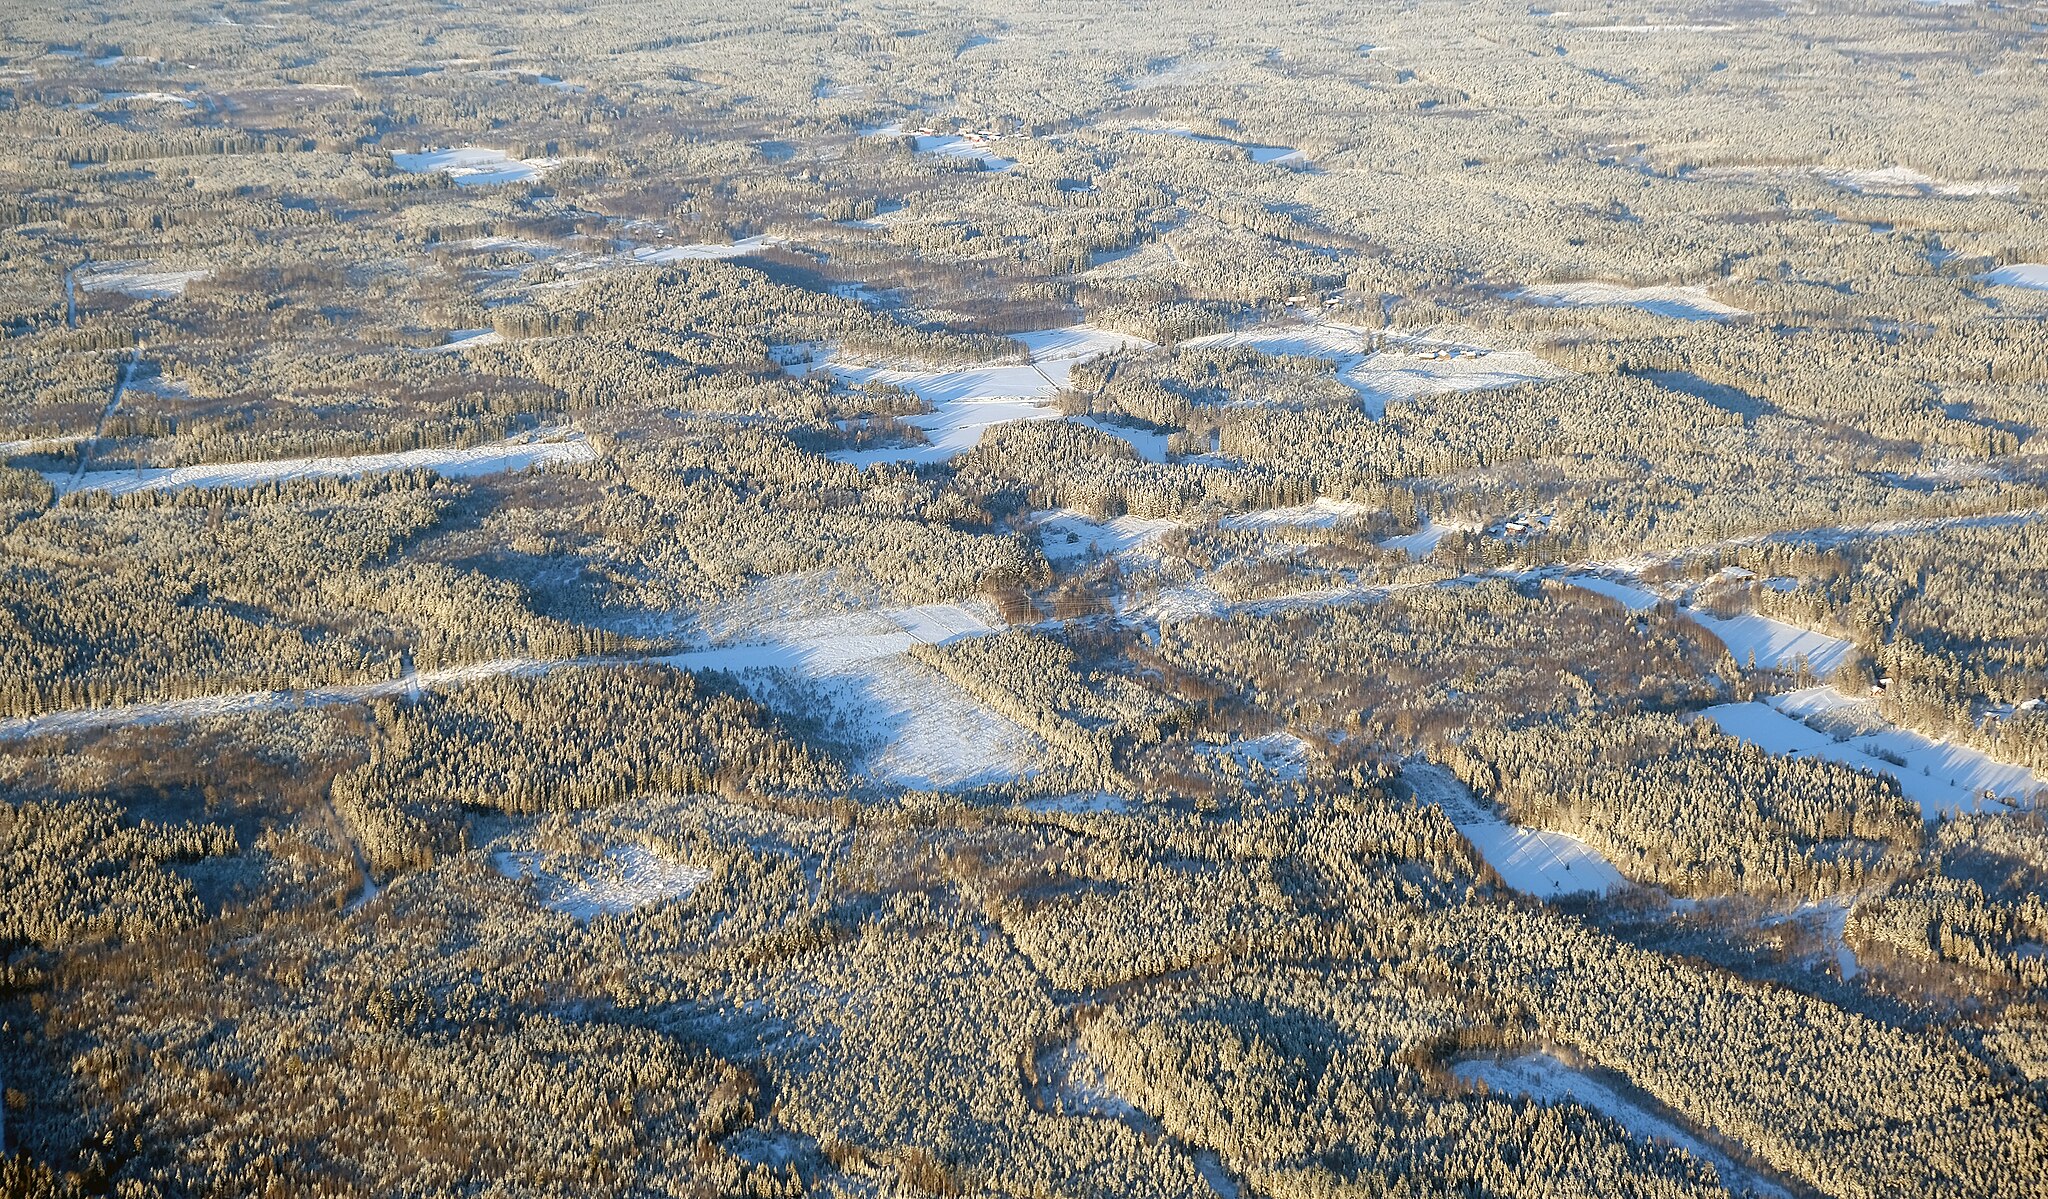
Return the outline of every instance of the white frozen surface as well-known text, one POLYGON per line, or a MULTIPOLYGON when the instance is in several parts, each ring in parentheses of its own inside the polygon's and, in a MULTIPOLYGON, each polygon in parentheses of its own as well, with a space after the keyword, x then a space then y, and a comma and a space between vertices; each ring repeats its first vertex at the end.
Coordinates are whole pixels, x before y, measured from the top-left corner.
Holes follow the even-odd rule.
POLYGON ((544 159, 523 160, 512 158, 501 150, 478 147, 458 147, 392 155, 393 163, 400 171, 416 174, 445 173, 459 186, 484 186, 531 180, 558 164, 558 160, 544 159))
POLYGON ((1433 552, 1442 539, 1451 533, 1473 531, 1477 527, 1467 522, 1438 522, 1432 517, 1426 517, 1421 527, 1415 532, 1386 539, 1378 543, 1380 548, 1405 552, 1413 560, 1421 560, 1433 552))
POLYGON ((1072 417, 1073 422, 1124 441, 1145 461, 1163 465, 1168 459, 1168 434, 1136 428, 1128 425, 1100 420, 1090 416, 1072 417))
MULTIPOLYGON (((1015 420, 1060 419, 1061 413, 1049 403, 1067 384, 1074 366, 1122 347, 1150 347, 1150 342, 1086 325, 1017 335, 1029 355, 1028 363, 984 365, 947 369, 858 364, 829 357, 820 365, 846 384, 883 383, 908 390, 933 407, 934 412, 905 418, 905 422, 926 431, 926 445, 831 453, 833 460, 864 466, 880 462, 924 463, 946 461, 974 447, 989 427, 1015 420)), ((1149 435, 1126 429, 1096 426, 1132 442, 1142 455, 1150 446, 1149 435)), ((1157 448, 1163 458, 1163 438, 1157 448)))
POLYGON ((1689 607, 1680 609, 1685 616, 1712 633, 1726 645, 1738 664, 1747 666, 1753 653, 1756 666, 1773 669, 1792 669, 1802 655, 1812 672, 1821 678, 1831 674, 1851 655, 1852 647, 1848 641, 1751 613, 1723 619, 1689 607))
POLYGON ((485 347, 503 344, 504 338, 494 330, 482 328, 452 331, 442 345, 430 348, 425 352, 434 353, 452 353, 468 349, 485 347))
POLYGON ((626 255, 633 264, 663 264, 682 261, 722 260, 748 256, 780 244, 782 240, 765 234, 729 243, 699 243, 676 245, 652 245, 636 247, 626 255))
POLYGON ((1118 554, 1140 547, 1154 538, 1178 526, 1178 522, 1166 519, 1125 516, 1099 523, 1071 510, 1058 510, 1048 515, 1038 526, 1037 532, 1044 555, 1051 562, 1095 553, 1118 554))
POLYGON ((1563 581, 1572 586, 1617 600, 1632 611, 1644 611, 1654 607, 1661 601, 1661 597, 1646 589, 1600 576, 1590 575, 1569 575, 1563 581))
POLYGON ((2023 263, 2003 266, 1978 277, 1982 281, 1994 285, 2041 290, 2048 290, 2048 264, 2023 263))
MULTIPOLYGON (((937 154, 943 156, 978 161, 987 169, 995 171, 1006 171, 1018 165, 1014 161, 1002 157, 989 148, 990 140, 977 136, 970 137, 950 134, 920 133, 911 135, 915 152, 937 154)), ((894 124, 861 131, 863 136, 876 137, 900 137, 905 135, 900 125, 894 124)))
POLYGON ((182 295, 191 282, 205 278, 209 272, 203 269, 166 270, 155 264, 143 261, 112 263, 94 263, 79 270, 75 277, 77 288, 87 292, 114 291, 140 298, 168 298, 182 295))
POLYGON ((542 906, 586 924, 598 915, 619 915, 689 896, 712 875, 710 870, 673 861, 637 845, 614 847, 572 874, 542 870, 540 855, 518 852, 498 852, 491 855, 492 866, 508 879, 531 879, 542 906))
POLYGON ((1929 819, 1944 812, 1973 811, 1986 807, 1985 792, 2007 799, 2025 799, 2048 788, 2048 781, 2021 767, 2001 763, 1974 749, 1932 739, 1881 722, 1868 701, 1850 698, 1829 687, 1813 687, 1764 701, 1719 705, 1701 713, 1724 732, 1775 754, 1822 758, 1894 778, 1929 819), (1860 726, 1878 730, 1839 741, 1803 721, 1832 714, 1858 716, 1860 726))
POLYGON ((577 431, 564 426, 538 430, 517 439, 466 448, 433 448, 389 453, 160 468, 88 471, 75 476, 65 472, 45 472, 45 477, 60 494, 98 489, 113 494, 192 488, 243 487, 285 480, 328 477, 348 477, 410 469, 428 469, 449 478, 467 478, 563 463, 590 461, 599 456, 596 448, 577 431))
POLYGON ((1569 1102, 1608 1117, 1625 1128, 1633 1137, 1681 1147, 1694 1157, 1713 1164, 1726 1182, 1746 1186, 1764 1194, 1785 1196, 1788 1192, 1734 1163, 1727 1155, 1587 1071, 1576 1069, 1548 1053, 1534 1052, 1510 1059, 1476 1059, 1457 1063, 1451 1070, 1456 1077, 1468 1083, 1484 1083, 1489 1091, 1523 1096, 1547 1106, 1569 1102))
POLYGON ((1443 767, 1422 763, 1408 765, 1402 774, 1422 802, 1436 804, 1511 889, 1542 899, 1585 893, 1603 896, 1628 884, 1621 874, 1593 848, 1568 834, 1523 828, 1503 820, 1443 767))
POLYGON ((1232 146, 1244 150, 1254 163, 1293 166, 1307 163, 1307 156, 1300 150, 1293 147, 1252 143, 1215 135, 1203 134, 1181 126, 1159 127, 1135 126, 1132 131, 1140 134, 1169 136, 1214 145, 1232 146))
POLYGON ((1321 497, 1306 504, 1227 516, 1218 522, 1221 527, 1235 529, 1256 529, 1280 527, 1331 528, 1360 519, 1371 510, 1362 504, 1326 497, 1321 497))
POLYGON ((1592 307, 1620 305, 1633 307, 1661 315, 1690 320, 1722 319, 1746 314, 1744 310, 1713 300, 1704 286, 1658 286, 1634 287, 1604 282, 1584 282, 1531 285, 1511 294, 1510 299, 1520 299, 1555 307, 1592 307))
POLYGON ((1904 193, 1958 197, 2005 194, 2015 189, 2010 185, 1974 181, 1960 182, 1941 180, 1909 167, 1896 165, 1883 168, 1857 169, 1816 168, 1814 173, 1827 182, 1851 191, 1895 194, 1904 193))
POLYGON ((1213 334, 1183 342, 1183 349, 1246 348, 1276 356, 1309 357, 1335 362, 1338 379, 1359 393, 1362 406, 1377 418, 1393 400, 1411 401, 1427 395, 1504 387, 1567 376, 1571 373, 1524 350, 1499 350, 1417 337, 1388 338, 1389 345, 1378 349, 1373 332, 1326 320, 1213 334))

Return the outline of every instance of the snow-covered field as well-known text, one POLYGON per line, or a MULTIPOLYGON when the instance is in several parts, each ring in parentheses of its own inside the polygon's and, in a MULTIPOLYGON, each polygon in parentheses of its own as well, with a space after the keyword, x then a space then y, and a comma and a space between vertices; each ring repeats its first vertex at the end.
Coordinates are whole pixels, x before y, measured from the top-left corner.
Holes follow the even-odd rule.
POLYGON ((1436 804, 1511 889, 1542 899, 1586 893, 1601 897, 1628 884, 1621 874, 1593 848, 1567 834, 1522 828, 1501 819, 1443 767, 1420 762, 1405 767, 1402 774, 1421 802, 1436 804))
MULTIPOLYGON (((1844 640, 1751 613, 1723 619, 1689 607, 1679 609, 1686 617, 1712 633, 1725 644, 1739 665, 1748 666, 1753 654, 1755 666, 1772 669, 1792 669, 1802 656, 1815 676, 1830 676, 1851 654, 1854 648, 1844 640)), ((1576 585, 1585 586, 1579 579, 1573 580, 1576 585)))
POLYGON ((1359 393, 1362 407, 1376 417, 1384 414, 1387 403, 1435 394, 1490 389, 1568 376, 1570 372, 1523 350, 1498 350, 1419 337, 1394 338, 1386 348, 1376 348, 1371 331, 1327 321, 1234 331, 1195 338, 1182 344, 1188 349, 1244 347, 1275 356, 1313 357, 1337 363, 1339 380, 1359 393))
POLYGON ((1178 522, 1166 519, 1126 516, 1099 523, 1071 510, 1059 510, 1048 515, 1039 525, 1036 531, 1045 557, 1054 562, 1094 553, 1117 554, 1133 549, 1178 526, 1178 522))
POLYGON ((1976 750, 1929 738, 1891 725, 1878 717, 1870 701, 1848 697, 1830 687, 1813 687, 1762 701, 1714 706, 1701 713, 1726 733, 1775 754, 1822 758, 1893 777, 1929 819, 1944 812, 1973 811, 1986 807, 1985 792, 2007 799, 2024 799, 2048 789, 2048 781, 2021 767, 2000 763, 1976 750), (1843 739, 1813 726, 1832 722, 1841 726, 1843 739))
POLYGON ((209 272, 203 269, 166 270, 147 260, 115 263, 95 263, 80 269, 75 277, 76 287, 86 292, 114 291, 139 298, 168 298, 182 295, 190 283, 206 277, 209 272))
POLYGON ((458 147, 392 155, 394 165, 401 171, 416 174, 447 173, 458 186, 485 186, 532 180, 558 164, 558 160, 545 158, 529 160, 515 159, 501 150, 477 147, 458 147))
POLYGON ((1977 182, 1957 182, 1941 180, 1903 165, 1895 165, 1887 168, 1856 169, 1814 168, 1814 174, 1829 183, 1859 193, 1938 195, 1948 197, 1959 197, 2005 194, 2015 190, 2011 185, 1977 182))
POLYGON ((729 671, 773 707, 789 679, 804 687, 800 700, 861 751, 861 769, 875 779, 905 787, 945 789, 1003 781, 1033 772, 1042 760, 1044 745, 1030 732, 988 709, 943 676, 906 655, 915 643, 937 644, 996 631, 984 613, 966 605, 935 604, 909 608, 766 621, 752 630, 754 640, 678 654, 662 661, 685 669, 729 671))
POLYGON ((681 261, 723 260, 751 255, 781 243, 781 239, 765 235, 760 235, 729 243, 698 243, 674 245, 649 245, 636 247, 627 253, 626 260, 634 265, 671 263, 681 261))
POLYGON ((1569 585, 1616 600, 1632 611, 1647 611, 1661 601, 1661 597, 1646 589, 1601 576, 1581 574, 1567 576, 1564 580, 1569 585))
MULTIPOLYGON (((938 369, 853 363, 831 355, 794 364, 790 369, 799 372, 824 368, 849 386, 875 382, 901 387, 924 399, 935 411, 905 419, 925 431, 929 442, 925 445, 842 452, 831 455, 835 460, 864 466, 882 462, 943 462, 974 447, 988 428, 1015 420, 1057 419, 1062 415, 1048 403, 1065 387, 1075 365, 1124 347, 1150 347, 1150 342, 1090 326, 1079 325, 1017 335, 1029 354, 1029 363, 938 369)), ((1144 454, 1144 439, 1157 436, 1099 424, 1095 427, 1132 441, 1144 454)))
POLYGON ((1332 528, 1358 519, 1372 510, 1355 502, 1323 497, 1306 504, 1228 516, 1218 522, 1221 527, 1236 529, 1259 529, 1280 527, 1332 528))
POLYGON ((465 478, 596 459, 599 451, 576 430, 566 427, 551 427, 505 441, 475 447, 423 449, 389 453, 157 468, 88 471, 75 476, 67 472, 45 472, 45 476, 59 494, 95 490, 117 494, 190 488, 244 487, 285 480, 330 477, 348 477, 410 469, 427 469, 451 478, 465 478))
POLYGON ((601 857, 565 867, 562 858, 526 852, 496 852, 491 855, 492 866, 503 876, 515 880, 531 880, 542 906, 586 924, 598 915, 619 915, 689 896, 712 875, 708 869, 672 861, 636 844, 608 849, 601 857))
POLYGON ((1513 293, 1508 297, 1554 307, 1595 307, 1619 305, 1633 307, 1661 315, 1689 320, 1723 319, 1746 314, 1744 310, 1713 300, 1704 286, 1658 286, 1634 287, 1604 282, 1583 282, 1531 285, 1513 293))
MULTIPOLYGON (((949 134, 914 134, 912 138, 914 152, 978 161, 987 169, 995 171, 1006 171, 1016 166, 1015 161, 996 155, 984 139, 975 139, 949 134)), ((905 135, 899 123, 862 130, 860 136, 896 138, 905 135)))
POLYGON ((1994 285, 2041 290, 2048 290, 2048 264, 2032 263, 2005 265, 1978 277, 1981 281, 1994 285))
POLYGON ((1438 522, 1432 517, 1425 517, 1422 526, 1415 532, 1386 539, 1378 543, 1381 548, 1406 552, 1411 559, 1419 561, 1430 554, 1444 537, 1452 533, 1474 531, 1477 526, 1463 522, 1438 522))
POLYGON ((1787 1196, 1786 1190, 1736 1164, 1727 1155, 1591 1073, 1573 1067, 1548 1053, 1533 1052, 1509 1059, 1476 1059, 1455 1063, 1451 1072, 1467 1083, 1483 1083, 1490 1091, 1523 1096, 1547 1106, 1569 1102, 1604 1115, 1624 1127, 1633 1137, 1681 1147, 1693 1156, 1714 1165, 1724 1181, 1766 1195, 1787 1196))

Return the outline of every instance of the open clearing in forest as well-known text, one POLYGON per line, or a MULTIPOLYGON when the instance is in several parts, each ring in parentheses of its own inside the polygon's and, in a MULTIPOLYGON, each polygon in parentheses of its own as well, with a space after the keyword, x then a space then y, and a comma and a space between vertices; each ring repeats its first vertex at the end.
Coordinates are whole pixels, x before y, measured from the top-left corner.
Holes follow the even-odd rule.
POLYGON ((1627 880, 1596 850, 1569 834, 1529 829, 1505 821, 1442 766, 1418 762, 1403 769, 1402 778, 1412 787, 1419 802, 1437 805, 1511 889, 1543 900, 1574 894, 1604 895, 1627 886, 1627 880))
POLYGON ((396 153, 392 155, 394 165, 401 171, 414 174, 445 173, 459 186, 472 187, 530 181, 558 164, 559 160, 543 158, 528 160, 514 158, 504 151, 479 147, 461 147, 428 150, 414 153, 396 153))
POLYGON ((1635 287, 1607 282, 1588 281, 1584 282, 1530 285, 1512 293, 1508 298, 1528 301, 1550 307, 1582 307, 1627 306, 1660 315, 1687 320, 1719 320, 1748 314, 1744 310, 1713 300, 1704 286, 1653 286, 1635 287))
POLYGON ((114 263, 94 263, 80 269, 74 278, 77 288, 85 292, 116 292, 138 298, 169 298, 183 295, 189 283, 208 277, 209 272, 204 269, 172 270, 147 260, 114 263))
POLYGON ((578 431, 565 426, 541 429, 504 441, 466 448, 432 448, 388 453, 197 465, 184 467, 86 471, 75 476, 68 472, 45 472, 45 477, 60 495, 78 491, 102 491, 117 495, 188 488, 239 488, 274 482, 315 478, 346 478, 424 468, 449 478, 466 478, 597 459, 599 450, 578 431))
POLYGON ((1461 1061, 1452 1066, 1452 1075, 1464 1082, 1482 1084, 1490 1091, 1521 1096, 1547 1106, 1572 1103, 1612 1119, 1637 1139, 1677 1146, 1698 1159, 1712 1164, 1726 1182, 1766 1195, 1788 1197, 1785 1189, 1735 1163, 1728 1155, 1626 1093, 1620 1085, 1608 1083, 1590 1071, 1573 1067, 1551 1054, 1538 1051, 1508 1059, 1484 1058, 1461 1061))
POLYGON ((1571 372, 1524 350, 1500 350, 1415 335, 1389 335, 1330 321, 1255 328, 1204 336, 1182 343, 1182 349, 1245 348, 1274 356, 1316 358, 1336 364, 1338 380, 1359 393, 1361 406, 1374 417, 1383 416, 1388 402, 1411 401, 1426 395, 1492 389, 1570 376, 1571 372))
MULTIPOLYGON (((1986 807, 1986 791, 2004 800, 2025 801, 2039 792, 2048 792, 2048 781, 2021 767, 2001 763, 1979 751, 1895 727, 1877 715, 1873 702, 1847 696, 1822 685, 1759 701, 1714 706, 1701 713, 1724 732, 1775 754, 1826 759, 1895 778, 1928 819, 1944 813, 1977 811, 1986 807)), ((1992 803, 1993 811, 2007 805, 1992 803)))
POLYGON ((503 851, 491 854, 491 864, 502 875, 513 880, 531 880, 542 907, 569 915, 583 925, 600 915, 621 915, 689 896, 711 876, 710 869, 676 862, 636 844, 611 848, 596 858, 577 860, 529 852, 503 851))

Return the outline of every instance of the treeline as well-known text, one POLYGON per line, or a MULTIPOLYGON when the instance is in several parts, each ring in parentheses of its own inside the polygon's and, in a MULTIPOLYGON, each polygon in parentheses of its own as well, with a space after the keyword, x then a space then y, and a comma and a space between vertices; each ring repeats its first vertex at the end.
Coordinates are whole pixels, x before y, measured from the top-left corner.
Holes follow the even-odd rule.
POLYGON ((1565 832, 1586 841, 1629 877, 1690 897, 1742 893, 1802 900, 1861 888, 1912 865, 1922 845, 1921 815, 1892 779, 1819 759, 1798 759, 1771 754, 1698 722, 1661 714, 1584 719, 1517 730, 1481 729, 1436 751, 1440 759, 1468 786, 1493 801, 1517 824, 1565 832))

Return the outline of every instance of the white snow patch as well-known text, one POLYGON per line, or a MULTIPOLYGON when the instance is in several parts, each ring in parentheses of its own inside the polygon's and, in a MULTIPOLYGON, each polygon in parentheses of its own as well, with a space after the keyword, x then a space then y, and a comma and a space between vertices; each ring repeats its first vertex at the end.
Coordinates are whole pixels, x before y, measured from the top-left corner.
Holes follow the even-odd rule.
POLYGON ((1582 575, 1568 575, 1563 581, 1572 586, 1617 600, 1634 613, 1653 609, 1663 598, 1649 590, 1600 576, 1582 575))
POLYGON ((463 350, 504 344, 504 337, 491 329, 482 328, 452 331, 442 345, 426 349, 427 353, 451 353, 463 350))
POLYGON ((514 159, 501 150, 478 147, 430 149, 415 153, 396 153, 392 155, 393 163, 400 171, 416 174, 446 173, 459 186, 486 186, 531 180, 559 164, 559 160, 544 158, 529 160, 514 159))
POLYGON ((782 238, 760 235, 729 243, 703 243, 636 247, 626 255, 631 264, 663 264, 683 261, 722 260, 748 256, 782 243, 782 238))
POLYGON ((1418 531, 1386 539, 1378 543, 1381 549, 1405 551, 1412 560, 1419 561, 1432 553, 1443 538, 1451 533, 1476 531, 1478 526, 1468 522, 1438 522, 1432 517, 1426 517, 1418 531))
POLYGON ((1446 769, 1433 764, 1419 763, 1404 767, 1403 776, 1423 803, 1435 803, 1497 873, 1513 890, 1543 899, 1586 893, 1602 896, 1628 885, 1626 880, 1602 855, 1584 842, 1568 834, 1523 828, 1502 820, 1446 769))
POLYGON ((44 472, 59 494, 100 489, 115 495, 186 488, 244 487, 285 480, 328 477, 343 478, 408 469, 428 469, 449 478, 466 478, 596 459, 599 451, 580 432, 568 427, 550 427, 501 442, 466 448, 436 448, 363 455, 320 457, 165 468, 89 471, 75 476, 67 472, 44 472))
POLYGON ((1130 811, 1131 803, 1127 798, 1105 792, 1095 792, 1056 796, 1043 796, 1025 800, 1021 807, 1035 813, 1054 813, 1084 815, 1104 814, 1121 815, 1130 811))
POLYGON ((1680 608, 1682 614, 1712 633, 1726 645, 1738 664, 1747 665, 1753 655, 1756 666, 1771 669, 1792 669, 1802 656, 1813 674, 1824 677, 1833 673, 1851 654, 1853 647, 1845 640, 1751 613, 1727 618, 1717 617, 1693 608, 1680 608))
MULTIPOLYGON (((989 148, 990 140, 985 137, 919 133, 911 135, 914 151, 918 153, 931 153, 949 157, 978 161, 987 169, 995 171, 1008 171, 1018 164, 996 154, 989 148)), ((893 138, 906 136, 899 123, 862 130, 860 136, 893 138)))
MULTIPOLYGON (((905 418, 905 422, 925 430, 928 440, 926 445, 839 452, 829 455, 833 460, 863 466, 881 462, 923 463, 945 461, 974 447, 988 428, 1015 420, 1056 419, 1062 415, 1048 403, 1067 385, 1074 366, 1119 348, 1151 346, 1147 341, 1086 325, 1017 335, 1031 357, 1029 362, 935 370, 909 366, 866 365, 844 361, 834 355, 797 362, 786 368, 797 374, 823 367, 847 385, 881 382, 908 390, 934 407, 934 412, 905 418)), ((1129 439, 1145 436, 1105 426, 1104 430, 1129 439)))
POLYGON ((2040 290, 2048 290, 2048 264, 2023 263, 2004 266, 1977 277, 1981 281, 1994 285, 2040 290))
POLYGON ((1136 428, 1131 426, 1098 419, 1091 416, 1072 417, 1073 422, 1124 441, 1145 461, 1157 464, 1167 463, 1169 434, 1136 428))
POLYGON ((1307 504, 1234 515, 1222 518, 1218 523, 1222 528, 1239 529, 1258 529, 1279 527, 1330 528, 1357 520, 1371 511, 1367 506, 1350 501, 1321 497, 1307 504))
POLYGON ((76 287, 87 292, 115 291, 139 298, 168 298, 182 295, 191 282, 204 278, 210 273, 204 269, 182 270, 166 270, 146 261, 115 263, 96 263, 79 271, 75 277, 76 287))
POLYGON ((120 102, 174 104, 189 108, 195 107, 195 101, 185 96, 158 91, 136 92, 116 91, 103 93, 101 101, 83 102, 71 106, 80 111, 98 111, 105 103, 120 102))
POLYGON ((1459 1062, 1451 1068, 1454 1076, 1468 1083, 1482 1083, 1491 1091, 1523 1096, 1547 1106, 1569 1102, 1608 1117, 1625 1128, 1633 1137, 1681 1147, 1694 1157, 1714 1165, 1725 1181, 1742 1184, 1761 1193, 1787 1197, 1786 1190, 1737 1165, 1728 1156, 1590 1073, 1574 1068, 1548 1053, 1534 1052, 1510 1059, 1481 1059, 1459 1062))
POLYGON ((1714 706, 1701 713, 1724 732, 1774 754, 1822 758, 1894 778, 1929 819, 1942 814, 1987 808, 1986 794, 2022 802, 2048 790, 2048 781, 2023 767, 2001 763, 1976 750, 1894 727, 1877 717, 1873 705, 1824 686, 1809 688, 1762 701, 1714 706), (1839 741, 1804 721, 1831 716, 1856 718, 1856 725, 1869 731, 1839 741))
POLYGON ((493 852, 490 863, 502 876, 515 880, 532 879, 543 907, 567 914, 584 925, 599 915, 620 915, 688 896, 712 876, 710 869, 674 862, 638 845, 617 846, 573 873, 556 873, 541 869, 541 855, 525 852, 493 852))
POLYGON ((1254 163, 1289 166, 1305 164, 1308 160, 1304 152, 1294 147, 1250 143, 1216 135, 1203 134, 1183 126, 1158 127, 1141 126, 1132 128, 1132 133, 1169 136, 1214 145, 1232 146, 1244 150, 1254 163))
POLYGON ((1488 389, 1569 376, 1570 372, 1523 350, 1501 350, 1413 337, 1389 338, 1394 344, 1379 349, 1372 331, 1327 321, 1208 335, 1181 343, 1187 349, 1244 347, 1275 356, 1312 357, 1336 362, 1339 380, 1359 392, 1362 406, 1375 417, 1382 415, 1392 400, 1410 401, 1427 395, 1488 389))
POLYGON ((1981 182, 1956 182, 1940 180, 1903 165, 1895 165, 1887 168, 1860 169, 1815 168, 1814 173, 1825 181, 1854 192, 1928 194, 1949 197, 1960 197, 2007 194, 2017 189, 2010 185, 1981 182))
POLYGON ((0 441, 0 461, 30 454, 60 452, 85 439, 83 434, 70 434, 48 437, 0 441))
POLYGON ((1045 558, 1054 561, 1094 554, 1120 554, 1139 547, 1160 535, 1179 526, 1179 522, 1161 518, 1145 518, 1126 515, 1106 522, 1096 522, 1073 510, 1056 510, 1041 521, 1036 530, 1045 558))
POLYGON ((1308 743, 1292 733, 1283 730, 1257 738, 1234 742, 1226 745, 1201 747, 1198 752, 1208 756, 1232 759, 1245 769, 1256 765, 1272 777, 1284 781, 1294 781, 1305 777, 1310 750, 1308 743))
POLYGON ((1509 297, 1553 307, 1595 307, 1619 305, 1633 307, 1660 315, 1689 320, 1711 320, 1747 315, 1746 311, 1712 299, 1705 286, 1656 286, 1634 287, 1611 283, 1590 281, 1586 282, 1531 285, 1512 293, 1509 297))

